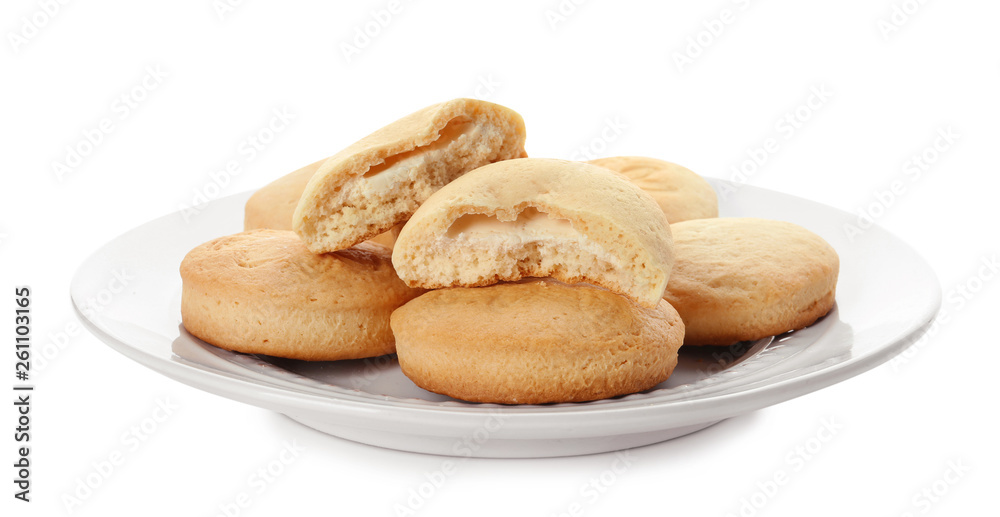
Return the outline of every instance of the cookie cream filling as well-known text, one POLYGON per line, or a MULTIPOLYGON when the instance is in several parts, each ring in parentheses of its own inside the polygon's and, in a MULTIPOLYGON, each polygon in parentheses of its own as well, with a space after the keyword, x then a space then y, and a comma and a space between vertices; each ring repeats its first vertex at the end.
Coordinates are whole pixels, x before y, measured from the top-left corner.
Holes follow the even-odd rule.
POLYGON ((515 221, 500 221, 496 217, 482 214, 467 214, 459 218, 452 224, 447 233, 448 238, 459 239, 465 238, 502 237, 520 238, 524 242, 539 240, 552 237, 585 237, 573 228, 569 220, 554 218, 533 208, 527 208, 519 214, 515 221))
POLYGON ((382 163, 372 167, 363 175, 367 189, 381 191, 392 188, 410 179, 410 171, 419 168, 427 163, 440 161, 447 155, 453 154, 452 148, 483 137, 483 128, 471 119, 462 117, 451 120, 439 133, 437 139, 426 145, 417 147, 412 150, 391 156, 382 163))
POLYGON ((446 237, 462 245, 469 246, 508 249, 522 246, 533 243, 546 244, 558 249, 569 248, 583 251, 592 255, 599 260, 618 266, 620 261, 601 246, 573 227, 572 223, 568 220, 553 217, 534 208, 528 208, 519 213, 514 221, 500 221, 494 216, 479 214, 466 214, 454 221, 446 233, 446 237))

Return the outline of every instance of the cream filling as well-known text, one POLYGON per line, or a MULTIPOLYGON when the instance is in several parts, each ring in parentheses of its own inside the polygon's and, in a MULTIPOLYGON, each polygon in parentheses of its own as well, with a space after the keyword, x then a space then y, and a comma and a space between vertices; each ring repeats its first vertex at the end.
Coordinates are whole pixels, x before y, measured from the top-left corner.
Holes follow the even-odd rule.
POLYGON ((407 181, 411 171, 428 163, 442 160, 443 156, 452 152, 452 146, 482 137, 483 128, 472 120, 464 117, 454 119, 447 124, 439 134, 437 139, 429 144, 389 157, 381 164, 371 167, 364 175, 364 185, 368 190, 384 191, 407 181))
POLYGON ((462 216, 453 223, 447 232, 447 236, 454 239, 471 238, 518 238, 526 243, 552 237, 573 238, 586 238, 574 229, 570 221, 564 219, 552 218, 534 208, 527 208, 518 215, 515 221, 500 221, 496 217, 482 214, 467 214, 462 216))
POLYGON ((496 217, 482 214, 467 214, 460 217, 450 226, 445 236, 464 246, 509 249, 533 243, 544 243, 556 248, 567 248, 580 250, 616 267, 620 265, 620 259, 573 227, 569 220, 556 218, 530 207, 521 212, 514 221, 500 221, 496 217))

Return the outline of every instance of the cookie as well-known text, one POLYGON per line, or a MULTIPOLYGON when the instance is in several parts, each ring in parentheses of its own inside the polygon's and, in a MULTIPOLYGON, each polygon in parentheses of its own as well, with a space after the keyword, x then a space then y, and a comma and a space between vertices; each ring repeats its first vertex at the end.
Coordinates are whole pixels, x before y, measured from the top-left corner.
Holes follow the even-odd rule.
POLYGON ((334 253, 318 255, 310 252, 293 232, 262 229, 214 239, 191 250, 182 261, 180 271, 183 282, 181 309, 183 324, 190 333, 213 345, 233 351, 315 361, 371 357, 395 352, 394 341, 389 322, 391 311, 423 292, 408 287, 397 277, 391 265, 389 249, 377 244, 365 243, 334 253))
MULTIPOLYGON (((244 231, 258 229, 292 230, 292 219, 295 209, 308 182, 319 168, 326 160, 324 159, 301 168, 268 184, 257 191, 249 198, 245 206, 244 231)), ((392 248, 398 229, 394 228, 393 231, 385 232, 374 237, 369 240, 392 248)))
POLYGON ((426 108, 401 119, 369 135, 324 162, 309 181, 294 213, 293 228, 314 253, 343 249, 387 231, 399 223, 405 222, 430 195, 452 180, 479 166, 524 155, 525 127, 520 115, 503 106, 471 99, 457 99, 426 108))
POLYGON ((525 158, 498 162, 470 172, 433 194, 404 226, 394 247, 393 262, 400 277, 410 286, 428 288, 484 286, 529 277, 551 277, 567 283, 588 282, 629 297, 647 307, 655 307, 662 296, 673 264, 669 224, 652 197, 624 178, 604 168, 573 161, 525 158))
POLYGON ((689 169, 676 164, 648 157, 623 156, 597 159, 587 162, 621 173, 653 197, 663 211, 670 223, 675 223, 693 219, 718 217, 718 202, 716 193, 706 180, 689 169))
POLYGON ((692 220, 671 225, 674 241, 675 263, 664 298, 677 309, 686 325, 685 345, 728 345, 741 341, 758 339, 809 326, 833 308, 840 261, 835 250, 821 237, 793 223, 752 218, 717 218, 692 220))
POLYGON ((669 377, 677 363, 677 352, 683 341, 684 327, 676 311, 663 299, 655 308, 645 308, 607 290, 584 284, 568 285, 549 279, 534 279, 526 282, 501 284, 478 288, 452 288, 428 292, 394 311, 391 319, 401 371, 421 388, 466 401, 511 404, 533 404, 596 400, 650 389, 669 377))

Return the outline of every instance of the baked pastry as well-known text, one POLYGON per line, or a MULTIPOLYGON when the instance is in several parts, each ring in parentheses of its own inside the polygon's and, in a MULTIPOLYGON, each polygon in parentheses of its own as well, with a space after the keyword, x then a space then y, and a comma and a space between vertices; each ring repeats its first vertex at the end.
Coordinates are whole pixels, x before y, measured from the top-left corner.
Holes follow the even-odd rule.
POLYGON ((800 226, 788 222, 749 218, 716 218, 685 221, 671 225, 676 260, 664 298, 676 308, 686 325, 685 345, 728 345, 741 341, 759 339, 808 326, 829 312, 833 306, 839 269, 838 254, 824 239, 800 226))
POLYGON ((408 287, 397 277, 391 265, 389 249, 378 244, 366 243, 334 253, 318 255, 310 252, 293 232, 262 229, 214 239, 195 248, 186 255, 179 268, 183 283, 181 307, 183 324, 190 333, 215 346, 233 351, 315 361, 371 357, 395 352, 394 341, 389 322, 391 311, 423 292, 408 287))
POLYGON ((718 217, 718 200, 715 191, 705 179, 692 171, 679 165, 654 158, 631 156, 599 158, 588 163, 611 169, 624 175, 654 198, 671 224, 693 219, 718 217))
MULTIPOLYGON (((245 206, 244 231, 258 229, 292 230, 292 219, 295 209, 308 182, 319 168, 327 160, 323 159, 301 168, 272 182, 256 191, 248 200, 245 206)), ((378 235, 369 240, 392 248, 398 228, 392 230, 378 235)))
POLYGON ((343 249, 387 231, 399 223, 405 222, 430 195, 446 184, 468 171, 483 165, 524 155, 525 128, 521 116, 506 107, 474 99, 457 99, 429 107, 407 116, 371 134, 330 158, 320 166, 307 185, 294 214, 292 226, 314 253, 343 249))
POLYGON ((439 190, 422 205, 399 233, 392 259, 399 276, 410 286, 428 288, 484 286, 529 277, 552 277, 567 283, 585 282, 602 286, 637 301, 648 308, 656 306, 663 294, 673 262, 669 224, 650 196, 618 174, 597 166, 565 160, 525 158, 499 162, 476 169, 439 190))
POLYGON ((517 404, 588 401, 647 390, 668 378, 677 363, 677 352, 683 341, 684 326, 675 310, 663 300, 654 308, 643 308, 627 299, 598 287, 583 284, 568 285, 549 279, 535 279, 518 283, 507 283, 479 288, 452 288, 428 292, 396 310, 391 317, 400 367, 407 377, 424 389, 466 401, 517 404))

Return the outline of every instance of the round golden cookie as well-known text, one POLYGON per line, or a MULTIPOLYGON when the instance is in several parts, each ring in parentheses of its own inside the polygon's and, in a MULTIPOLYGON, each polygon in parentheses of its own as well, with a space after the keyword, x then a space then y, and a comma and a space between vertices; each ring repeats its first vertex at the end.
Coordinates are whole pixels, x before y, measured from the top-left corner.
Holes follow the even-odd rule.
POLYGON ((728 345, 741 341, 759 339, 808 326, 829 312, 833 306, 840 261, 835 250, 821 237, 793 223, 752 218, 717 218, 686 221, 671 225, 674 241, 675 263, 664 298, 678 310, 686 326, 685 345, 728 345))
POLYGON ((601 286, 632 299, 647 307, 655 307, 662 298, 673 262, 669 224, 652 197, 620 175, 601 167, 568 160, 526 158, 501 161, 472 170, 434 193, 421 205, 400 232, 393 253, 393 263, 400 277, 411 286, 427 288, 483 286, 530 277, 550 277, 569 283, 584 282, 601 286))
POLYGON ((403 373, 421 388, 467 401, 512 404, 532 404, 597 400, 649 389, 668 378, 677 364, 677 352, 683 341, 684 326, 676 311, 663 300, 654 308, 644 308, 626 298, 603 289, 585 284, 567 285, 547 278, 475 288, 450 288, 428 292, 396 310, 390 319, 396 339, 398 359, 403 373))
POLYGON ((653 197, 664 213, 671 224, 693 219, 718 217, 718 202, 716 193, 709 183, 699 175, 680 165, 648 157, 624 156, 596 159, 589 163, 610 169, 622 174, 653 197))
POLYGON ((396 275, 391 264, 391 251, 379 244, 363 243, 339 252, 319 255, 311 253, 293 232, 262 229, 214 239, 195 248, 186 255, 179 268, 183 283, 181 308, 183 323, 190 333, 215 346, 234 351, 316 361, 371 357, 394 352, 394 340, 388 321, 392 311, 424 291, 407 287, 396 275))
MULTIPOLYGON (((292 230, 292 217, 304 190, 310 179, 326 160, 324 159, 296 170, 272 182, 256 191, 248 200, 245 206, 244 231, 258 229, 292 230)), ((378 235, 368 240, 392 248, 401 224, 389 231, 378 235)))

